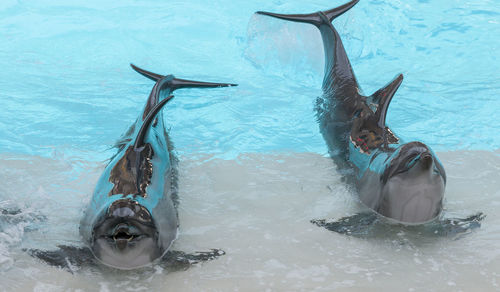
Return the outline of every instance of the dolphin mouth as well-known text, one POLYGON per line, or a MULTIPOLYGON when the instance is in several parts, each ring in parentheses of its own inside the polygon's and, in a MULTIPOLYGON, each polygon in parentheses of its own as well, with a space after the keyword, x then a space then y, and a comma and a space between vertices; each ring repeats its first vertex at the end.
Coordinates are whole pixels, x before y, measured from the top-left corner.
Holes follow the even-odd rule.
POLYGON ((133 240, 136 236, 132 234, 125 230, 121 231, 117 231, 113 236, 113 238, 115 241, 124 240, 129 241, 133 240))
POLYGON ((135 231, 137 230, 131 230, 134 229, 134 228, 124 223, 122 223, 117 225, 112 233, 109 237, 116 242, 129 242, 135 239, 137 239, 143 236, 143 235, 135 231))

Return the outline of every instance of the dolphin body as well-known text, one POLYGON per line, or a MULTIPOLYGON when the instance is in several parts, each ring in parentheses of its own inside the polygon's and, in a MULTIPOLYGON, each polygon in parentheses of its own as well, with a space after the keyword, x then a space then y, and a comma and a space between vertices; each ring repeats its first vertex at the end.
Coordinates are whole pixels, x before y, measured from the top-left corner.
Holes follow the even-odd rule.
POLYGON ((237 84, 199 82, 174 78, 173 75, 162 76, 139 68, 131 64, 133 69, 156 82, 152 90, 141 114, 116 145, 118 151, 112 158, 99 179, 91 200, 80 223, 80 234, 88 247, 82 248, 59 245, 59 250, 53 251, 30 250, 31 254, 55 266, 68 267, 66 259, 70 258, 72 266, 91 262, 95 259, 108 266, 120 269, 132 269, 141 267, 163 257, 169 265, 184 268, 191 263, 215 258, 225 252, 216 249, 192 255, 187 255, 181 252, 168 251, 176 238, 179 224, 177 209, 178 202, 177 193, 177 159, 173 152, 173 146, 166 131, 163 115, 157 113, 174 97, 170 94, 177 89, 199 87, 222 87, 233 86, 237 84))
MULTIPOLYGON (((256 13, 281 19, 312 24, 319 29, 323 41, 325 57, 325 70, 322 88, 323 95, 318 98, 317 111, 321 132, 329 148, 330 155, 336 163, 339 171, 348 182, 355 186, 361 202, 377 214, 390 219, 389 221, 409 225, 421 224, 432 221, 438 218, 443 208, 443 200, 446 182, 446 174, 441 162, 430 147, 421 142, 403 142, 386 124, 386 117, 390 102, 404 77, 401 73, 385 86, 371 95, 363 95, 355 76, 339 35, 331 21, 353 7, 359 0, 355 0, 333 9, 309 14, 279 14, 260 11, 256 13)), ((354 224, 372 224, 374 216, 362 216, 354 215, 352 220, 344 218, 334 226, 321 220, 311 222, 341 233, 354 224)))

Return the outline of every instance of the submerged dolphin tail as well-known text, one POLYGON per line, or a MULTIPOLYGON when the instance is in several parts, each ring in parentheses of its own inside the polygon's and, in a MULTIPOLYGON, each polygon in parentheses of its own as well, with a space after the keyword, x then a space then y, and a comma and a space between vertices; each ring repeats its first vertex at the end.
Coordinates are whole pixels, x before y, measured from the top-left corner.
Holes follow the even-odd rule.
POLYGON ((171 100, 171 99, 175 96, 171 95, 157 103, 148 113, 140 129, 135 141, 134 146, 134 150, 137 151, 141 151, 141 148, 144 144, 144 138, 146 134, 149 129, 152 122, 156 116, 157 114, 167 102, 171 100))
MULTIPOLYGON (((177 89, 184 88, 207 88, 224 87, 237 86, 237 84, 225 83, 216 83, 206 82, 187 80, 183 79, 173 78, 171 81, 170 86, 172 89, 172 91, 177 89)), ((133 64, 130 64, 133 69, 140 74, 154 81, 157 81, 166 76, 158 74, 142 69, 138 67, 133 64)))
POLYGON ((258 14, 267 15, 273 17, 291 21, 309 23, 314 25, 318 27, 326 21, 330 22, 337 17, 341 15, 352 7, 360 1, 358 0, 354 0, 335 8, 329 10, 317 12, 309 14, 280 14, 261 11, 255 12, 258 14))

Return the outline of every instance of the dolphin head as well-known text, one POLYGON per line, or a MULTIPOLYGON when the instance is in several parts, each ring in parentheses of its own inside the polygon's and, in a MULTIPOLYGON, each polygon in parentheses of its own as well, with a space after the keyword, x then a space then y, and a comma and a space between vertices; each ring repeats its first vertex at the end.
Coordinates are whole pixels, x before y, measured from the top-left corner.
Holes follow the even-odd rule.
POLYGON ((150 212, 143 206, 136 201, 129 199, 120 199, 115 201, 106 209, 100 214, 93 227, 91 246, 92 251, 97 259, 109 266, 121 269, 131 269, 140 267, 148 264, 162 256, 167 249, 161 246, 156 226, 150 212))
POLYGON ((424 223, 433 220, 441 213, 446 181, 446 177, 444 169, 437 157, 428 146, 419 142, 412 142, 400 146, 388 160, 381 178, 382 185, 381 194, 381 199, 378 212, 387 217, 403 223, 412 224, 424 223))

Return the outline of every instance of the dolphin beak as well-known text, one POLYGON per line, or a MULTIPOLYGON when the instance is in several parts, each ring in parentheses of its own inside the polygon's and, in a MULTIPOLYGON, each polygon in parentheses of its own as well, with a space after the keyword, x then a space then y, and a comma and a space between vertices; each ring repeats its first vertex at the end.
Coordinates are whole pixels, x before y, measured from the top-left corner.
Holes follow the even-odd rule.
POLYGON ((445 179, 439 170, 439 163, 430 151, 423 151, 417 155, 411 156, 402 161, 400 168, 395 171, 389 178, 383 188, 382 192, 383 199, 379 207, 378 212, 387 217, 406 224, 419 224, 431 221, 438 217, 442 209, 442 202, 444 195, 445 179))
POLYGON ((427 169, 431 168, 433 164, 433 160, 432 155, 430 152, 425 152, 420 155, 419 163, 423 169, 427 169))

